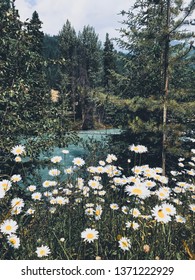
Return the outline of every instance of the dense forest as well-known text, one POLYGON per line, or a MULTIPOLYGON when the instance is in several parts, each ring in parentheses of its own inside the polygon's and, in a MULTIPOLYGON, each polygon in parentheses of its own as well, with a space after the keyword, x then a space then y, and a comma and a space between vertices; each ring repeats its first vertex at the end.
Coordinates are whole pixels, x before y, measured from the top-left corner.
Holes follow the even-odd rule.
POLYGON ((181 28, 194 10, 194 4, 193 0, 185 10, 182 1, 171 1, 168 6, 162 1, 137 1, 132 10, 120 12, 124 19, 118 38, 114 38, 120 52, 114 48, 113 39, 106 33, 105 42, 101 42, 93 27, 85 25, 78 35, 68 19, 57 35, 51 36, 42 32, 42 23, 37 12, 34 12, 31 19, 25 22, 21 21, 13 1, 3 0, 0 5, 1 21, 1 59, 0 84, 1 98, 0 102, 1 134, 1 153, 5 153, 22 136, 38 151, 53 145, 63 146, 75 139, 72 131, 113 127, 123 128, 126 132, 125 140, 130 134, 134 141, 150 145, 155 145, 159 158, 162 150, 168 154, 176 153, 182 155, 184 147, 181 137, 191 137, 194 129, 194 96, 195 82, 193 78, 195 70, 194 65, 195 52, 193 42, 194 32, 188 32, 181 28), (29 135, 36 137, 36 141, 29 139, 29 135))

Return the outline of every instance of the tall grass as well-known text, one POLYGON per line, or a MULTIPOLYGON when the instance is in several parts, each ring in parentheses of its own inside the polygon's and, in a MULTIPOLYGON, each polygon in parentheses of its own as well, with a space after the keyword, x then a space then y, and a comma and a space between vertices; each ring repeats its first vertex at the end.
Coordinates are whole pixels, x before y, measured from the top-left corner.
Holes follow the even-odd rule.
MULTIPOLYGON (((64 167, 63 153, 51 158, 51 165, 47 180, 36 182, 36 177, 30 187, 25 177, 13 176, 13 168, 8 175, 1 174, 0 190, 0 259, 20 260, 44 258, 49 259, 58 259, 79 260, 100 258, 121 260, 128 259, 195 259, 193 250, 194 230, 195 190, 194 179, 195 172, 194 167, 195 163, 194 150, 191 150, 191 159, 179 159, 178 165, 179 171, 173 171, 166 177, 162 176, 162 168, 152 168, 148 165, 141 165, 141 154, 147 152, 147 148, 142 146, 130 146, 129 153, 128 167, 125 175, 122 168, 117 163, 117 155, 109 154, 104 158, 90 157, 95 159, 92 165, 92 159, 89 166, 82 158, 74 158, 71 168, 64 167), (41 256, 35 251, 42 246, 46 246, 50 250, 46 253, 44 249, 41 256), (13 221, 17 224, 18 228, 14 228, 13 221), (15 199, 18 198, 18 202, 14 205, 15 199), (12 228, 5 226, 11 224, 12 228), (88 234, 91 229, 92 235, 88 234), (13 240, 9 241, 12 235, 13 240)), ((14 163, 21 165, 27 156, 23 148, 20 152, 13 149, 10 156, 14 163), (16 160, 16 156, 21 158, 16 160)))

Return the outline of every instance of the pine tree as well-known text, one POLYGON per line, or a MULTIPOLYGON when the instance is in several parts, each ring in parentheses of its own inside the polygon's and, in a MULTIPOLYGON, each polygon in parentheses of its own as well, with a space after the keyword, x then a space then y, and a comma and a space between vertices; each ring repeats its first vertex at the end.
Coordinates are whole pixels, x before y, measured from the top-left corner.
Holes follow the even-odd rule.
POLYGON ((21 140, 25 142, 30 153, 34 153, 38 155, 40 151, 67 143, 69 136, 70 123, 67 116, 67 107, 66 100, 62 99, 60 93, 56 94, 55 103, 51 97, 51 89, 47 84, 45 72, 45 62, 39 49, 41 41, 39 35, 38 26, 32 42, 32 34, 29 34, 29 30, 33 30, 26 21, 21 23, 18 12, 15 8, 14 1, 4 1, 0 3, 0 10, 1 18, 0 23, 1 27, 0 48, 0 55, 1 59, 0 68, 0 119, 1 123, 0 132, 0 154, 2 163, 5 159, 6 153, 10 151, 11 147, 19 143, 21 140), (66 117, 66 122, 63 121, 66 117), (36 39, 36 33, 38 36, 36 39))
POLYGON ((33 52, 37 52, 36 53, 42 54, 43 48, 43 44, 44 34, 41 30, 42 26, 42 22, 40 21, 38 13, 35 10, 32 15, 32 17, 28 25, 27 24, 28 32, 28 36, 30 43, 29 49, 33 52))
POLYGON ((70 106, 72 107, 74 118, 74 122, 75 120, 75 116, 77 97, 77 93, 78 73, 78 69, 77 48, 77 37, 75 29, 71 26, 71 23, 67 20, 59 34, 58 38, 59 44, 60 55, 65 61, 64 65, 62 65, 61 70, 61 85, 62 89, 64 92, 64 94, 69 95, 70 101, 70 106))
POLYGON ((106 39, 104 44, 103 55, 103 66, 104 72, 103 79, 103 83, 105 87, 109 88, 110 82, 111 84, 112 78, 111 71, 115 71, 116 69, 116 60, 114 52, 114 47, 112 42, 109 38, 109 35, 110 34, 106 33, 106 39))
POLYGON ((125 79, 123 76, 124 84, 124 89, 123 96, 132 98, 137 102, 142 99, 145 99, 145 105, 143 109, 137 110, 131 123, 135 127, 140 126, 143 131, 143 122, 145 122, 144 131, 151 129, 149 123, 154 122, 152 126, 158 128, 162 138, 161 149, 162 147, 162 165, 165 174, 166 156, 171 148, 178 143, 179 131, 174 123, 177 119, 170 117, 172 113, 170 109, 174 102, 172 98, 174 95, 174 88, 171 86, 173 65, 176 60, 181 62, 181 58, 184 59, 191 47, 190 41, 193 35, 179 30, 186 18, 191 14, 195 6, 194 0, 189 4, 184 14, 180 14, 183 7, 183 1, 165 0, 154 1, 146 0, 143 1, 137 0, 131 10, 122 13, 128 17, 123 22, 128 28, 121 28, 121 39, 118 40, 119 45, 129 51, 129 55, 126 64, 125 79), (185 39, 185 44, 181 43, 182 47, 177 55, 175 52, 176 48, 170 44, 172 41, 185 39), (152 107, 153 101, 151 104, 147 101, 151 99, 159 101, 159 106, 152 107))
POLYGON ((80 109, 82 118, 82 129, 94 129, 94 103, 92 95, 93 95, 93 89, 99 85, 101 81, 101 44, 98 38, 98 36, 95 32, 94 28, 90 26, 84 26, 83 30, 78 35, 78 55, 79 77, 79 104, 78 109, 80 109))

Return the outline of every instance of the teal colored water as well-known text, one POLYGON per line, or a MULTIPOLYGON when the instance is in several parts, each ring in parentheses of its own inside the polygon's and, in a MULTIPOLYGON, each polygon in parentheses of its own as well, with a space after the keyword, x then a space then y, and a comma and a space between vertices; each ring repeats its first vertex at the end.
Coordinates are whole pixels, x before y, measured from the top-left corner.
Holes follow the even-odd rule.
MULTIPOLYGON (((61 156, 63 159, 60 164, 64 169, 69 167, 73 165, 72 160, 76 157, 80 157, 82 158, 85 154, 85 150, 81 142, 84 141, 91 139, 98 141, 102 141, 106 142, 107 141, 107 137, 111 135, 119 135, 122 131, 119 129, 103 129, 101 130, 96 130, 80 131, 78 135, 80 138, 78 145, 73 145, 73 144, 66 146, 68 147, 61 148, 55 147, 50 157, 51 158, 54 156, 61 156), (62 152, 64 149, 69 151, 69 153, 67 154, 63 154, 63 152, 62 152)), ((39 169, 38 173, 41 175, 42 180, 49 180, 53 178, 48 174, 49 169, 51 169, 51 167, 43 168, 39 169)), ((42 159, 47 158, 42 155, 39 157, 42 159)), ((52 167, 53 168, 58 165, 53 164, 52 167)))

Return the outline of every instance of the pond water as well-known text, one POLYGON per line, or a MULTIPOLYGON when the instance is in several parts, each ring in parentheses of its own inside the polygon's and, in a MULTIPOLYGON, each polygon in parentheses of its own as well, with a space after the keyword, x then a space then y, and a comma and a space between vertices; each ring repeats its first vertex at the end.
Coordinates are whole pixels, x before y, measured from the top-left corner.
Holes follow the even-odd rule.
MULTIPOLYGON (((54 156, 62 156, 63 160, 62 162, 63 168, 67 168, 73 165, 72 160, 76 157, 80 157, 82 158, 85 154, 85 150, 82 144, 81 144, 83 140, 86 141, 92 139, 98 141, 103 141, 104 143, 108 140, 108 136, 115 135, 120 135, 122 131, 121 129, 103 129, 101 130, 94 130, 80 131, 78 134, 80 140, 77 145, 71 144, 66 147, 62 148, 55 147, 52 152, 50 158, 54 156), (69 151, 69 153, 67 154, 63 154, 62 152, 64 149, 69 151)), ((52 168, 45 167, 47 168, 40 168, 38 173, 41 175, 42 180, 45 180, 49 178, 48 171, 52 168)), ((40 159, 45 159, 47 158, 42 155, 41 154, 40 159)), ((56 166, 54 165, 53 169, 56 166)))
MULTIPOLYGON (((93 139, 98 141, 102 141, 106 142, 107 141, 107 137, 111 135, 120 135, 122 131, 123 130, 117 129, 104 129, 100 130, 96 130, 80 131, 78 134, 81 140, 80 142, 83 140, 88 141, 86 140, 93 139)), ((76 157, 82 157, 85 152, 84 148, 78 142, 78 145, 74 145, 72 144, 65 147, 69 152, 67 159, 66 166, 72 164, 72 160, 76 157)), ((52 154, 52 156, 61 154, 63 149, 56 147, 54 150, 52 154)))

